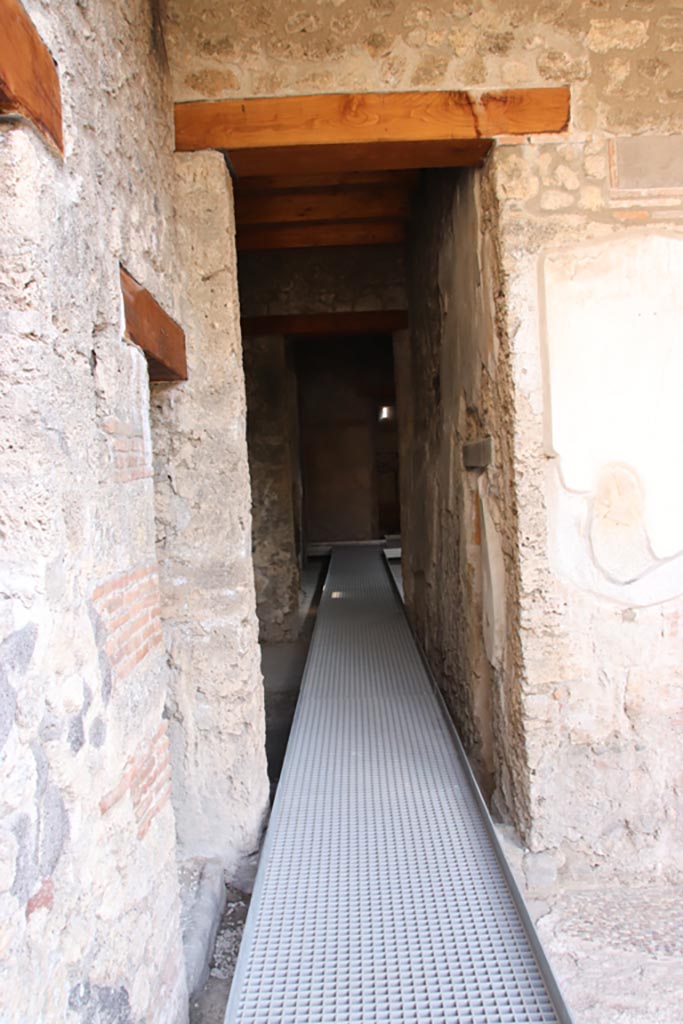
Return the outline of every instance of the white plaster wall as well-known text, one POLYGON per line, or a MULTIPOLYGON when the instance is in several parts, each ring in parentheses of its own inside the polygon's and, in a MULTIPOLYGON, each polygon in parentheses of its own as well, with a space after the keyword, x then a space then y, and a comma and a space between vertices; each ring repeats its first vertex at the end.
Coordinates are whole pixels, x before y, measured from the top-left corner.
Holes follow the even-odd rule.
POLYGON ((573 877, 677 875, 683 867, 680 724, 683 720, 683 576, 680 557, 680 479, 677 450, 680 441, 678 281, 680 277, 679 200, 641 194, 624 203, 605 182, 593 186, 607 146, 595 139, 560 146, 500 147, 493 160, 501 208, 501 245, 507 278, 506 313, 516 394, 515 471, 519 520, 520 616, 523 662, 520 682, 528 763, 528 822, 522 826, 531 849, 551 853, 555 871, 573 877), (580 209, 581 198, 560 209, 546 199, 564 179, 568 196, 590 190, 592 209, 580 209))
POLYGON ((683 474, 678 467, 683 430, 683 412, 678 383, 683 377, 683 237, 638 233, 548 254, 542 266, 548 389, 546 411, 548 453, 556 458, 557 478, 550 512, 555 520, 551 555, 556 571, 577 583, 624 603, 636 605, 658 603, 683 592, 683 474))

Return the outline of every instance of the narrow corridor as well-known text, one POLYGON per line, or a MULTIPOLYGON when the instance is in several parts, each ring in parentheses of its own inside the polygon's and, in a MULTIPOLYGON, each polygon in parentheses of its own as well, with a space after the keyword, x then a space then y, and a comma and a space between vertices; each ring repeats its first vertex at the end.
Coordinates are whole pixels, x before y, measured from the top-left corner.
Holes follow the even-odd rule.
POLYGON ((407 622, 380 547, 367 545, 335 547, 318 615, 292 731, 261 860, 226 1017, 226 1024, 351 1024, 355 1022, 497 1024, 570 1020, 499 850, 457 740, 434 691, 407 622))

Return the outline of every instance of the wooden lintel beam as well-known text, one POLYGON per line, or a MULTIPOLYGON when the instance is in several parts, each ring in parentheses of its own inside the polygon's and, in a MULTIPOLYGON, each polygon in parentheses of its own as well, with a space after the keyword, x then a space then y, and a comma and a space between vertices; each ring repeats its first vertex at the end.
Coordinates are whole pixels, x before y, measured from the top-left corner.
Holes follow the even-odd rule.
POLYGON ((352 311, 312 314, 277 315, 242 318, 242 332, 244 336, 284 335, 288 336, 366 334, 390 333, 408 326, 408 314, 406 310, 380 310, 376 311, 352 311))
POLYGON ((126 337, 141 348, 147 358, 151 381, 179 381, 187 379, 185 336, 184 331, 162 308, 147 289, 138 284, 125 269, 120 267, 120 280, 123 299, 126 337))
POLYGON ((179 103, 175 107, 176 150, 183 151, 203 149, 250 150, 315 145, 344 145, 384 143, 418 143, 453 140, 474 140, 502 135, 559 132, 566 128, 569 120, 569 90, 566 86, 536 89, 516 89, 478 94, 454 91, 293 96, 179 103))
POLYGON ((410 193, 403 189, 367 186, 344 190, 325 190, 256 194, 237 194, 235 210, 237 225, 294 223, 359 220, 390 220, 408 218, 410 211, 410 193))
POLYGON ((19 0, 0 0, 0 115, 11 115, 23 117, 31 121, 41 133, 59 152, 63 154, 62 113, 60 86, 57 71, 51 55, 19 0))
POLYGON ((410 143, 389 143, 381 142, 364 144, 324 145, 312 145, 231 151, 229 155, 232 168, 239 179, 267 175, 278 169, 282 174, 295 175, 405 170, 432 167, 468 167, 482 164, 492 144, 490 139, 410 143))
POLYGON ((405 222, 400 220, 368 221, 332 221, 319 223, 251 225, 239 227, 237 233, 237 251, 250 251, 339 246, 396 244, 404 241, 406 236, 405 222))

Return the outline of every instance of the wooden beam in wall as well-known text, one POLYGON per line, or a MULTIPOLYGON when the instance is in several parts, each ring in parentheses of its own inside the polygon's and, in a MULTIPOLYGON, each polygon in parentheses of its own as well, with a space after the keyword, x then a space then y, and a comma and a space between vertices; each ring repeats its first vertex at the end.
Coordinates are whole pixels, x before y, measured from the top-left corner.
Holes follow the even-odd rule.
POLYGON ((144 351, 148 361, 150 381, 178 381, 187 379, 185 336, 184 331, 162 308, 147 289, 138 284, 125 269, 121 266, 120 277, 124 308, 126 337, 144 351))
POLYGON ((238 226, 254 224, 267 224, 361 220, 390 220, 408 218, 410 211, 410 194, 406 189, 372 186, 360 186, 342 190, 332 189, 322 189, 309 191, 236 195, 236 218, 238 226))
POLYGON ((26 11, 18 0, 0 0, 0 114, 21 116, 31 121, 43 135, 59 152, 63 154, 62 114, 59 78, 52 58, 26 11))
POLYGON ((277 315, 242 318, 242 332, 244 336, 284 335, 289 336, 363 334, 373 334, 390 333, 408 326, 408 313, 404 310, 378 310, 380 311, 337 312, 314 314, 277 315))
POLYGON ((406 224, 403 220, 332 221, 319 223, 249 225, 240 227, 237 234, 237 247, 239 251, 250 251, 337 246, 397 244, 403 242, 406 236, 406 224))
POLYGON ((523 135, 532 133, 559 132, 566 128, 569 120, 569 89, 564 86, 544 89, 515 89, 478 95, 466 92, 426 92, 296 96, 180 103, 175 106, 176 150, 224 149, 230 152, 316 145, 366 145, 380 142, 409 144, 490 138, 503 134, 523 135))

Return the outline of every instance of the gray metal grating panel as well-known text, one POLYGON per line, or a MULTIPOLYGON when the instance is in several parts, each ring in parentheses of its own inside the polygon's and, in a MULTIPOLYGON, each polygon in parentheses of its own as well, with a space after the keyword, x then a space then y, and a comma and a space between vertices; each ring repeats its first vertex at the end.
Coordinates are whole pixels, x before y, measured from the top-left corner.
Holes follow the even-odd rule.
POLYGON ((506 874, 479 799, 431 683, 378 549, 345 547, 334 551, 318 615, 290 740, 264 847, 225 1020, 229 1024, 539 1024, 570 1021, 515 888, 506 874))

